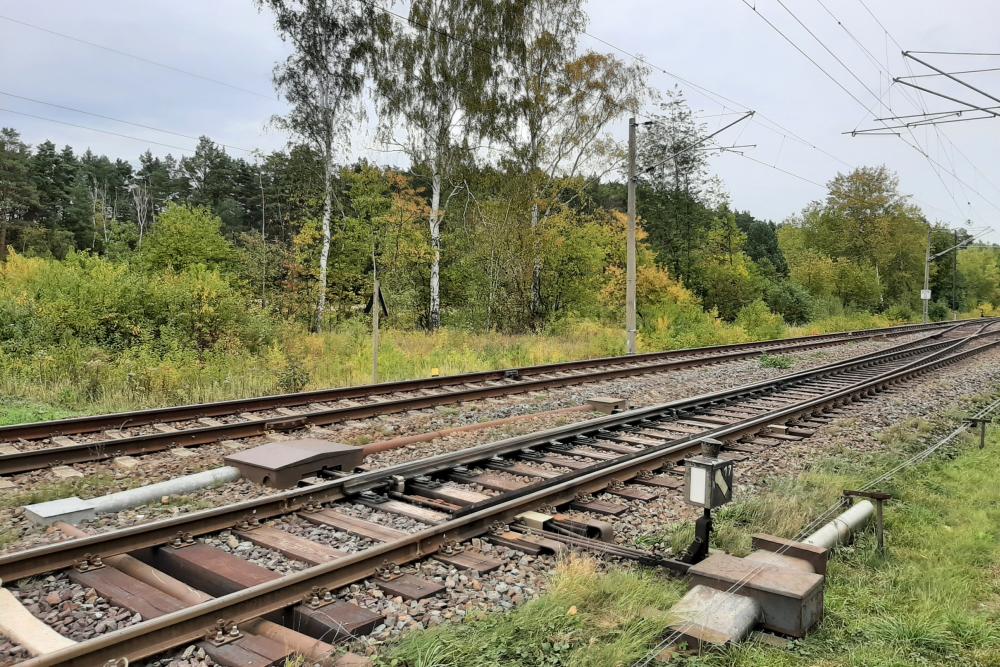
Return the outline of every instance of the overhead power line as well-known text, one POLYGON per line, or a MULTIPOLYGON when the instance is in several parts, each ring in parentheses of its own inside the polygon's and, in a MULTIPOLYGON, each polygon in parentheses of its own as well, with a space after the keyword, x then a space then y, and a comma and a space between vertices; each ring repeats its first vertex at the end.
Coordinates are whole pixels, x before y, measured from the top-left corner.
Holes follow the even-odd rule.
POLYGON ((21 116, 49 122, 106 134, 139 142, 167 147, 189 152, 195 150, 189 147, 185 147, 141 138, 115 132, 69 122, 5 108, 0 108, 0 112, 10 113, 21 116))
MULTIPOLYGON (((58 104, 20 95, 6 91, 0 90, 0 95, 14 98, 38 104, 52 107, 128 125, 188 139, 200 141, 199 137, 157 127, 125 120, 69 106, 58 104)), ((252 150, 218 142, 214 142, 221 146, 246 153, 253 154, 252 150)))
MULTIPOLYGON (((748 7, 762 20, 842 90, 864 109, 874 117, 878 116, 871 108, 838 80, 777 26, 759 11, 756 5, 746 0, 740 0, 748 7)), ((912 134, 912 130, 908 130, 913 138, 913 143, 898 135, 901 140, 922 155, 928 162, 946 190, 959 209, 958 203, 953 194, 937 170, 939 168, 991 206, 1000 212, 1000 207, 962 179, 954 172, 934 158, 924 148, 919 145, 919 140, 912 134)), ((885 27, 876 19, 880 26, 885 27)), ((871 15, 871 10, 865 7, 871 15)), ((858 1, 864 4, 863 0, 858 1)))
POLYGON ((117 55, 205 81, 268 100, 277 101, 277 95, 268 95, 221 80, 135 54, 77 37, 4 15, 0 15, 0 19, 68 40, 82 44, 117 55))
MULTIPOLYGON (((648 66, 678 81, 699 91, 709 99, 717 103, 720 100, 740 108, 745 112, 752 108, 740 102, 691 81, 661 66, 650 61, 642 56, 623 48, 585 30, 584 34, 598 42, 616 51, 648 66)), ((799 143, 819 152, 836 161, 848 167, 853 166, 846 161, 821 148, 792 130, 782 125, 758 110, 754 118, 760 126, 778 134, 786 135, 799 143), (769 127, 759 121, 766 121, 775 127, 769 127)))

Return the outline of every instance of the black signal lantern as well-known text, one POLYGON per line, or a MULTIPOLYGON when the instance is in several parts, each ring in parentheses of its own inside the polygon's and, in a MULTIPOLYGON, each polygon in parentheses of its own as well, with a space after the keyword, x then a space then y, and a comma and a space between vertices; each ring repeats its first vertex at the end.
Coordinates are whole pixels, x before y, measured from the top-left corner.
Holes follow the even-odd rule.
POLYGON ((711 438, 701 439, 702 451, 700 455, 686 459, 685 484, 685 500, 690 504, 703 508, 703 516, 696 521, 696 537, 681 559, 685 562, 696 563, 704 559, 708 555, 712 522, 711 510, 732 501, 734 461, 719 459, 722 442, 711 438))

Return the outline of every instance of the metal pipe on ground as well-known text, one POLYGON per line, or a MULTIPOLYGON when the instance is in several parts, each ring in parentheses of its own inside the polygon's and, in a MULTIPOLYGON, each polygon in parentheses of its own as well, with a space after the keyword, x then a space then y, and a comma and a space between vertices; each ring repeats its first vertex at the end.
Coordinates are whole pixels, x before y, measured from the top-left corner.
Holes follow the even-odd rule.
POLYGON ((850 540, 854 532, 864 526, 874 513, 874 506, 868 499, 858 502, 803 540, 807 544, 831 549, 850 540))
POLYGON ((240 478, 241 472, 231 465, 213 469, 119 492, 92 499, 95 508, 98 513, 114 512, 148 503, 166 496, 179 495, 206 488, 213 485, 235 481, 240 478))

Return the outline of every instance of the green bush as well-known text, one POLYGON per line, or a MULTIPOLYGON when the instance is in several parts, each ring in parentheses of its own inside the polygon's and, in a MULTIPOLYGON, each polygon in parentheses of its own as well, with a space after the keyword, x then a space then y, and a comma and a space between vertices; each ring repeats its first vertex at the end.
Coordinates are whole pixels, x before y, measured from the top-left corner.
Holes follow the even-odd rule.
POLYGON ((814 305, 814 299, 806 289, 791 281, 786 280, 770 284, 766 290, 764 300, 770 310, 781 315, 784 320, 791 324, 802 324, 809 321, 813 317, 814 305))
POLYGON ((236 250, 222 234, 222 220, 205 208, 170 204, 158 218, 140 248, 139 257, 141 264, 148 269, 154 271, 169 269, 180 271, 196 265, 202 265, 224 271, 230 271, 236 258, 236 250))
POLYGON ((785 334, 786 327, 784 321, 780 315, 771 312, 764 301, 759 299, 740 309, 735 322, 752 338, 759 340, 766 340, 780 338, 785 334))

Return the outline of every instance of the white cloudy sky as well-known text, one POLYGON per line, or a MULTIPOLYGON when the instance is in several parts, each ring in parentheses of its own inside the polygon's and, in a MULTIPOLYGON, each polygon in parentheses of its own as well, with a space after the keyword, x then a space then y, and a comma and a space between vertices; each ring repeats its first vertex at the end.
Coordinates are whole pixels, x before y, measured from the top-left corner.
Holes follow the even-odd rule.
MULTIPOLYGON (((691 104, 714 128, 734 117, 716 114, 752 107, 762 119, 728 131, 720 140, 757 145, 746 154, 807 181, 732 154, 713 157, 713 167, 728 187, 734 206, 779 221, 824 194, 817 184, 855 165, 886 164, 900 175, 902 186, 931 218, 953 224, 992 225, 1000 213, 1000 119, 956 123, 918 130, 904 138, 925 148, 937 167, 897 137, 849 137, 842 132, 874 125, 863 104, 883 115, 915 113, 918 109, 897 85, 887 92, 886 68, 895 76, 908 74, 899 49, 858 0, 747 0, 759 14, 742 0, 589 0, 590 33, 733 101, 728 103, 681 83, 691 104), (856 102, 762 20, 765 16, 860 99, 856 102), (856 80, 795 20, 786 7, 853 71, 856 80), (856 42, 868 49, 881 64, 877 68, 856 42), (786 133, 790 131, 818 148, 811 148, 786 133), (861 83, 883 99, 877 101, 861 83)), ((132 160, 147 147, 157 153, 189 153, 194 140, 19 99, 15 95, 84 110, 189 136, 205 134, 232 147, 267 150, 285 145, 286 137, 268 126, 268 119, 285 108, 270 87, 271 66, 286 53, 267 14, 259 14, 251 0, 148 0, 142 1, 0 0, 0 125, 16 127, 30 144, 46 139, 132 160), (29 27, 26 23, 115 49, 227 84, 213 82, 29 27), (53 119, 131 136, 140 141, 56 123, 53 119)), ((863 0, 906 50, 1000 52, 1000 2, 987 0, 863 0)), ((954 69, 1000 67, 1000 58, 932 56, 933 62, 954 69)), ((998 103, 926 77, 917 81, 978 104, 998 103)), ((969 75, 968 80, 1000 98, 1000 71, 969 75)), ((384 163, 387 155, 371 150, 371 138, 360 134, 356 142, 359 153, 384 163)), ((663 91, 679 81, 655 70, 650 83, 663 91)), ((953 102, 927 97, 926 106, 934 111, 958 108, 953 102)), ((587 36, 581 45, 606 52, 610 48, 587 36)), ((928 72, 913 64, 913 73, 928 72)), ((622 135, 623 122, 613 129, 622 135)))

